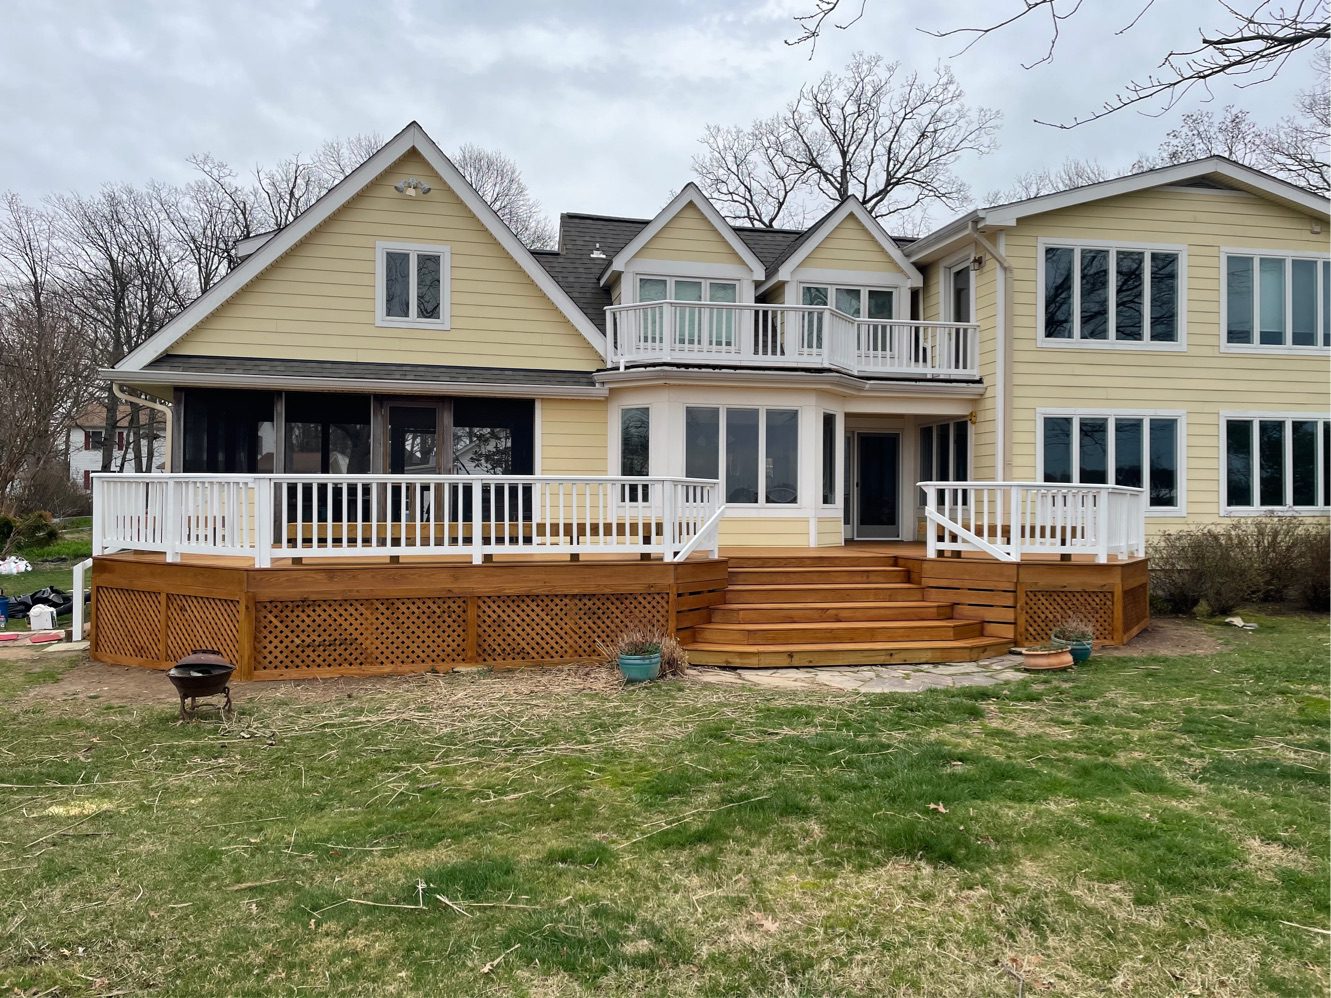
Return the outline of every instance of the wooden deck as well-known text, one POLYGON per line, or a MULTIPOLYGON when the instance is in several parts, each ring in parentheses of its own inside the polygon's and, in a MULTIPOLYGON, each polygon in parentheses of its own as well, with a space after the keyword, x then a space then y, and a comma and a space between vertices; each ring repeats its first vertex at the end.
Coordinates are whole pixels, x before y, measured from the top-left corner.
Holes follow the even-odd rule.
POLYGON ((97 557, 94 564, 92 656, 104 662, 163 669, 194 649, 211 647, 236 664, 239 680, 444 671, 466 663, 506 667, 592 660, 602 656, 599 647, 629 623, 644 622, 678 633, 697 664, 761 667, 972 660, 1002 653, 1012 646, 1048 640, 1050 629, 1074 613, 1092 622, 1099 644, 1124 644, 1148 623, 1145 559, 1110 561, 1046 559, 1007 564, 983 557, 928 559, 921 543, 865 542, 834 548, 730 548, 717 559, 699 556, 680 563, 610 555, 584 555, 580 560, 523 554, 474 566, 467 557, 416 556, 279 561, 262 570, 243 558, 191 555, 171 564, 158 554, 122 553, 97 557))

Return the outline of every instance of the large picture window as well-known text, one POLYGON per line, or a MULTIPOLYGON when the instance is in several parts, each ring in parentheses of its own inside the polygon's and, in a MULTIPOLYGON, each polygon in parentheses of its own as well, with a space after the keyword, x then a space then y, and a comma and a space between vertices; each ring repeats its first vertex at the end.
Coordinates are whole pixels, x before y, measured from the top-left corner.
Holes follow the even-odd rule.
POLYGON ((1181 417, 1172 414, 1088 413, 1084 414, 1045 414, 1040 417, 1039 479, 1047 483, 1113 485, 1146 489, 1149 511, 1182 511, 1182 470, 1181 417))
POLYGON ((1223 443, 1225 459, 1225 485, 1224 506, 1227 511, 1252 511, 1275 509, 1321 510, 1331 505, 1331 420, 1298 416, 1235 416, 1223 418, 1223 443))
POLYGON ((790 505, 799 502, 799 411, 795 409, 743 407, 690 407, 685 408, 685 470, 689 477, 720 478, 726 503, 790 505))
POLYGON ((1326 349, 1331 346, 1331 260, 1279 254, 1259 255, 1227 252, 1223 254, 1223 282, 1222 299, 1225 305, 1224 342, 1227 347, 1326 349))
POLYGON ((446 246, 379 243, 376 248, 376 323, 381 326, 428 327, 448 329, 450 322, 450 248, 446 246))
POLYGON ((1128 247, 1102 247, 1086 245, 1045 245, 1042 252, 1042 340, 1047 343, 1143 345, 1174 345, 1180 343, 1182 323, 1181 289, 1185 281, 1182 253, 1176 250, 1128 247))

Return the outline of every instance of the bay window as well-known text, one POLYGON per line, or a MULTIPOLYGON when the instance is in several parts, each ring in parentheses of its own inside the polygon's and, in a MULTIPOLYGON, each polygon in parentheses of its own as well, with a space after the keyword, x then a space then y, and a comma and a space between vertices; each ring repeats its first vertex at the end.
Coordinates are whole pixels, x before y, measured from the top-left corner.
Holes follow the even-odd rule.
POLYGON ((1120 486, 1146 489, 1148 511, 1182 511, 1182 463, 1181 417, 1175 414, 1123 413, 1040 414, 1039 418, 1039 479, 1047 483, 1120 486))
POLYGON ((1331 260, 1278 253, 1251 254, 1225 251, 1222 255, 1223 261, 1224 344, 1226 348, 1326 349, 1331 346, 1331 260))
POLYGON ((687 477, 720 478, 726 503, 790 505, 799 502, 799 412, 795 409, 776 408, 687 406, 684 413, 685 467, 687 477))
POLYGON ((1183 253, 1176 249, 1083 245, 1045 245, 1041 257, 1041 340, 1049 344, 1177 345, 1181 340, 1182 318, 1183 253))
POLYGON ((380 326, 422 327, 448 329, 450 324, 450 247, 410 244, 381 243, 376 245, 376 324, 380 326))
POLYGON ((1259 511, 1269 509, 1322 510, 1331 505, 1331 419, 1302 416, 1252 416, 1223 416, 1224 480, 1224 510, 1228 512, 1259 511))

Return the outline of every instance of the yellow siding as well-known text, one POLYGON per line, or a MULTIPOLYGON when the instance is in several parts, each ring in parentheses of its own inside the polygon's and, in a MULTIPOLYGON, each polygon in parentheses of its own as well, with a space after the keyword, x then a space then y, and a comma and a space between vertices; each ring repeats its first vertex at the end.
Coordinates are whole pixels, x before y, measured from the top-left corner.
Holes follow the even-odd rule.
POLYGON ((800 264, 800 268, 806 268, 903 273, 900 267, 882 247, 859 219, 853 215, 849 215, 834 228, 800 264))
POLYGON ((540 402, 541 461, 540 473, 544 475, 607 475, 607 441, 608 409, 606 400, 558 399, 545 399, 540 402))
POLYGON ((635 258, 673 260, 727 264, 743 264, 743 260, 695 204, 688 203, 657 232, 635 256, 635 258))
POLYGON ((844 529, 841 517, 820 517, 817 522, 817 546, 841 546, 844 542, 844 529))
MULTIPOLYGON (((1221 460, 1219 414, 1223 410, 1291 411, 1325 414, 1331 401, 1326 355, 1293 356, 1228 353, 1220 351, 1220 247, 1327 252, 1326 219, 1319 220, 1322 233, 1310 232, 1312 217, 1250 194, 1155 189, 1032 217, 1006 233, 1006 255, 1013 265, 1012 465, 1008 477, 1022 479, 1036 475, 1036 410, 1048 408, 1185 410, 1186 418, 1187 521, 1215 520, 1220 510, 1221 460), (1187 352, 1111 349, 1043 349, 1036 345, 1037 241, 1040 237, 1187 244, 1187 352)), ((1182 519, 1151 517, 1152 529, 1178 527, 1182 519)))
POLYGON ((719 528, 719 543, 723 546, 792 546, 807 547, 809 540, 809 520, 805 517, 743 517, 731 516, 722 518, 719 528))
POLYGON ((590 370, 601 364, 596 351, 418 153, 407 154, 172 347, 171 353, 274 358, 590 370), (451 330, 381 328, 375 325, 375 243, 381 240, 443 244, 452 247, 451 330), (391 187, 404 176, 415 176, 431 185, 430 195, 409 200, 391 187))

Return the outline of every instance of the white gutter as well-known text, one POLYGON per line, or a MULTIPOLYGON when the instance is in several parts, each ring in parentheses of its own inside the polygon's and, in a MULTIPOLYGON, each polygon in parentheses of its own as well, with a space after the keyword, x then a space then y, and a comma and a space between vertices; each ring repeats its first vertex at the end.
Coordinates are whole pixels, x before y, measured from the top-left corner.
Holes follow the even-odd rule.
MULTIPOLYGON (((978 219, 969 222, 970 236, 993 258, 1001 270, 996 280, 996 349, 995 420, 995 479, 1004 480, 1006 476, 1008 436, 1008 400, 1011 342, 1007 332, 1009 303, 1007 289, 1011 269, 1010 264, 1001 249, 993 244, 980 229, 980 224, 978 219)), ((1004 241, 1004 233, 999 232, 1000 243, 1004 241)))
POLYGON ((130 403, 144 406, 162 413, 164 417, 165 426, 164 457, 164 467, 169 469, 172 461, 172 449, 174 430, 174 413, 172 407, 164 403, 150 400, 144 397, 132 396, 125 393, 120 384, 112 382, 111 387, 113 393, 117 398, 130 403))

